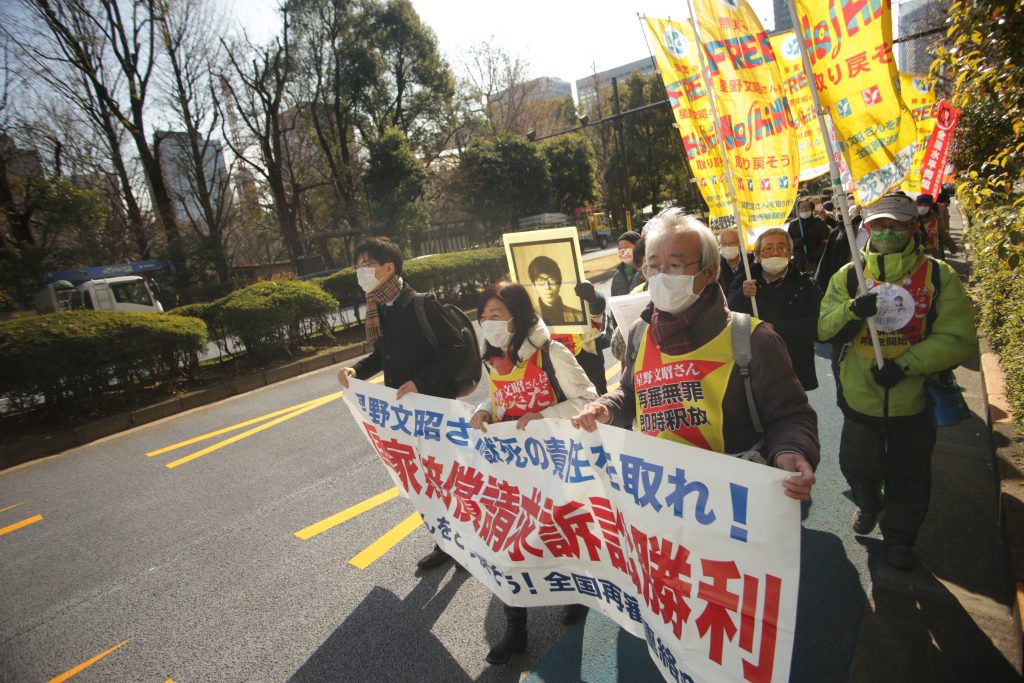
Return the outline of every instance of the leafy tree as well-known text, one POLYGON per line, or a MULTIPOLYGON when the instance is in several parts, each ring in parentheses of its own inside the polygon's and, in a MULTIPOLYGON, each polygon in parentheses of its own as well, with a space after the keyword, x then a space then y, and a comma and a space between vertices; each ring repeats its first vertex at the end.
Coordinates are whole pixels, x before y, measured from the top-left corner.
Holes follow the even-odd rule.
POLYGON ((410 237, 427 226, 428 214, 425 206, 421 201, 426 189, 427 175, 422 164, 416 156, 410 143, 400 129, 392 128, 384 133, 382 137, 369 144, 369 158, 364 178, 367 194, 371 201, 375 217, 383 224, 383 232, 401 244, 406 245, 410 237))
POLYGON ((561 136, 545 141, 540 148, 547 161, 550 170, 554 205, 561 211, 570 215, 575 208, 591 204, 595 198, 595 180, 593 151, 588 141, 581 135, 574 134, 561 136))
POLYGON ((489 239, 496 239, 502 232, 515 230, 518 218, 551 210, 551 176, 546 159, 537 147, 523 138, 514 136, 502 136, 490 141, 483 141, 470 146, 461 156, 458 181, 466 211, 484 226, 489 239))

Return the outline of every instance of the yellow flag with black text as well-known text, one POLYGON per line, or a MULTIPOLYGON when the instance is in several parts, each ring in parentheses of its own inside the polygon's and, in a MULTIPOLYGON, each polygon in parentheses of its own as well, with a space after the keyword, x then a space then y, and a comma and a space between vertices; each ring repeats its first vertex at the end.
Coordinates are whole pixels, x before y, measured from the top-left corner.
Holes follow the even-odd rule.
POLYGON ((790 106, 770 41, 758 18, 745 0, 694 0, 696 18, 717 102, 728 165, 732 171, 740 222, 750 238, 757 229, 785 225, 796 198, 800 169, 797 135, 798 125, 790 106))
POLYGON ((708 90, 701 69, 692 25, 688 22, 679 23, 668 20, 646 17, 647 28, 651 36, 655 59, 661 74, 683 144, 685 154, 695 181, 708 206, 711 219, 732 216, 732 201, 728 190, 709 101, 708 90))
POLYGON ((910 109, 916 123, 916 148, 912 164, 901 186, 902 190, 913 197, 922 193, 921 177, 927 145, 936 125, 935 112, 936 101, 932 81, 925 76, 900 73, 901 94, 904 102, 910 109))
POLYGON ((804 69, 795 32, 790 30, 769 36, 778 64, 792 112, 798 126, 797 133, 800 166, 799 181, 811 180, 829 171, 828 157, 817 118, 813 98, 804 69))
POLYGON ((915 150, 916 125, 898 90, 898 72, 893 55, 891 0, 795 0, 799 23, 798 29, 808 52, 821 103, 831 116, 840 149, 851 171, 856 202, 862 206, 870 204, 903 182, 912 164, 915 150))

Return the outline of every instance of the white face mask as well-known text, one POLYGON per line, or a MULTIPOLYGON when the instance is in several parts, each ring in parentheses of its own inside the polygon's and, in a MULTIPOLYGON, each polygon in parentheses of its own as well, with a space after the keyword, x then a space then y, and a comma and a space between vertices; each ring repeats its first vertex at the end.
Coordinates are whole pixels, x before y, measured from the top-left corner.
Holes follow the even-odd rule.
POLYGON ((508 346, 514 333, 508 330, 510 321, 498 320, 485 320, 480 323, 485 340, 493 347, 504 350, 508 346))
POLYGON ((380 282, 375 275, 376 268, 373 266, 364 266, 356 269, 357 282, 364 291, 368 293, 374 290, 379 286, 380 282))
POLYGON ((811 211, 800 211, 798 215, 799 215, 800 218, 805 220, 810 218, 813 214, 813 212, 811 211))
POLYGON ((787 268, 789 261, 789 257, 769 257, 761 260, 761 264, 764 271, 772 275, 777 275, 782 272, 787 268))
POLYGON ((930 207, 925 205, 917 205, 917 214, 923 216, 929 214, 930 207))
POLYGON ((675 315, 689 308, 700 297, 700 292, 694 292, 694 281, 696 276, 690 275, 669 275, 661 273, 657 273, 648 280, 648 290, 655 307, 664 312, 675 315))
POLYGON ((739 256, 739 246, 722 246, 720 249, 721 256, 725 258, 728 262, 735 259, 739 256))

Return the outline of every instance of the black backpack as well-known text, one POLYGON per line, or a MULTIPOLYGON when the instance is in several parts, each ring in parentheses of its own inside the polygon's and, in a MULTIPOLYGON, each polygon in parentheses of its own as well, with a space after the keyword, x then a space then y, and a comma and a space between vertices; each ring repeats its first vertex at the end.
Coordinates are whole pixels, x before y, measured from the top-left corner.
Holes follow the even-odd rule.
MULTIPOLYGON (((459 333, 468 351, 461 366, 453 378, 456 386, 456 397, 463 397, 473 392, 481 376, 482 364, 478 341, 472 322, 464 312, 453 304, 438 302, 442 313, 449 322, 459 333)), ((414 298, 414 309, 423 331, 432 347, 436 350, 438 346, 438 340, 430 324, 425 308, 425 301, 428 296, 436 301, 436 296, 432 293, 417 293, 414 298)))

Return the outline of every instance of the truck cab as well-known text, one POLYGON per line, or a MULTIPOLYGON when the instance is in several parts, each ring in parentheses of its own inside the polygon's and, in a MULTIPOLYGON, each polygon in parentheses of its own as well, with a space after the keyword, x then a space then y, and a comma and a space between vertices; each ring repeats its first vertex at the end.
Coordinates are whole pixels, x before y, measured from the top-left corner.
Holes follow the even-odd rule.
POLYGON ((163 312, 162 306, 153 294, 145 280, 140 276, 120 276, 86 281, 75 287, 70 300, 71 308, 82 308, 90 310, 128 312, 163 312))

